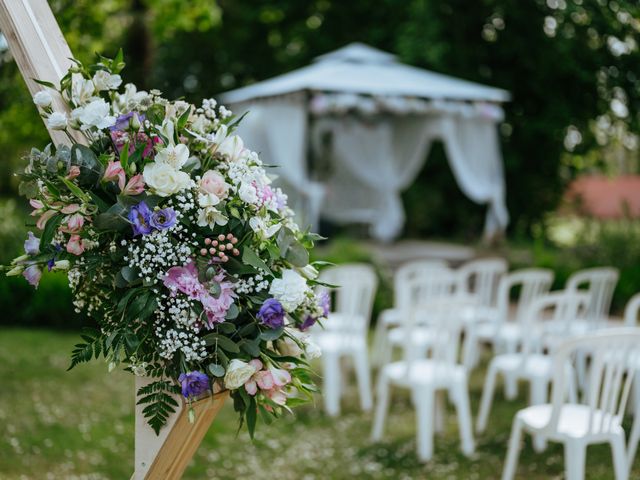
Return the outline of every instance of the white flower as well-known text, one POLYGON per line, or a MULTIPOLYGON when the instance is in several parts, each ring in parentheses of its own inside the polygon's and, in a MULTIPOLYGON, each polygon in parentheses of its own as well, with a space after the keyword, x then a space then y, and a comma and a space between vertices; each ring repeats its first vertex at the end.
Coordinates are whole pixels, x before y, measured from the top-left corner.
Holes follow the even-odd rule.
POLYGON ((230 390, 238 389, 244 385, 256 372, 255 367, 239 359, 232 359, 228 365, 224 380, 225 387, 230 390))
POLYGON ((313 359, 318 358, 322 355, 322 351, 319 345, 312 341, 310 335, 305 341, 305 353, 308 359, 313 359))
POLYGON ((198 196, 198 204, 202 207, 214 207, 220 203, 220 200, 216 195, 212 194, 201 194, 199 195, 198 196))
POLYGON ((266 220, 262 217, 252 217, 249 221, 250 226, 254 232, 258 233, 264 240, 271 237, 278 232, 282 225, 278 223, 269 226, 266 220))
POLYGON ((199 210, 197 224, 200 226, 209 226, 212 230, 216 224, 222 226, 226 225, 228 222, 228 218, 220 212, 217 208, 213 207, 207 207, 199 210))
POLYGON ((54 112, 47 118, 47 127, 51 130, 64 130, 67 126, 67 117, 65 113, 61 112, 54 112))
POLYGON ((252 204, 256 204, 258 202, 258 198, 257 191, 255 187, 252 183, 246 182, 242 182, 238 191, 238 194, 241 200, 242 200, 246 203, 252 204))
POLYGON ((305 299, 308 291, 308 287, 305 279, 299 274, 293 270, 288 269, 283 271, 281 279, 273 279, 269 293, 280 302, 287 312, 293 312, 305 299))
POLYGON ((308 279, 313 280, 317 278, 319 273, 317 269, 312 265, 309 264, 304 267, 300 269, 299 270, 299 271, 304 277, 308 279))
POLYGON ((225 181, 224 177, 215 171, 210 170, 204 173, 199 183, 199 188, 201 192, 203 192, 214 195, 220 199, 226 198, 228 194, 229 186, 225 181))
POLYGON ((122 82, 120 75, 115 74, 111 74, 104 70, 100 70, 96 72, 93 78, 93 83, 97 91, 114 90, 118 88, 122 82))
POLYGON ((113 104, 114 111, 119 112, 124 112, 132 110, 129 104, 138 104, 144 100, 148 95, 147 91, 142 91, 138 92, 136 86, 130 83, 125 85, 125 90, 124 94, 116 94, 113 104))
POLYGON ((143 172, 143 176, 145 183, 153 189, 158 196, 166 197, 179 192, 189 187, 191 183, 190 177, 187 173, 177 170, 167 163, 153 162, 145 166, 143 172))
POLYGON ((84 130, 94 127, 100 129, 104 129, 114 125, 116 121, 116 118, 110 114, 110 106, 101 98, 92 101, 83 107, 73 110, 74 117, 78 119, 81 124, 81 129, 84 130))
POLYGON ((287 332, 290 336, 283 336, 277 343, 277 350, 281 355, 299 357, 304 353, 308 359, 314 359, 321 356, 321 350, 319 346, 312 341, 310 335, 294 329, 287 329, 287 332), (301 343, 303 348, 299 348, 301 343), (297 342, 292 337, 296 338, 297 342))
POLYGON ((52 269, 53 270, 61 271, 65 271, 69 270, 71 265, 69 260, 58 260, 60 261, 56 261, 52 269))
POLYGON ((156 163, 161 163, 169 165, 175 169, 180 169, 187 161, 189 157, 189 150, 187 146, 183 144, 174 145, 176 146, 171 145, 161 150, 156 154, 155 159, 156 163))
POLYGON ((80 73, 72 73, 71 99, 75 104, 79 106, 84 104, 92 98, 95 91, 94 85, 92 81, 84 78, 80 73))
POLYGON ((244 148, 243 141, 239 136, 234 135, 224 139, 218 146, 217 152, 229 158, 229 161, 235 161, 239 159, 244 148))
POLYGON ((52 97, 50 93, 42 89, 33 96, 33 100, 36 105, 43 108, 50 106, 52 102, 52 97))

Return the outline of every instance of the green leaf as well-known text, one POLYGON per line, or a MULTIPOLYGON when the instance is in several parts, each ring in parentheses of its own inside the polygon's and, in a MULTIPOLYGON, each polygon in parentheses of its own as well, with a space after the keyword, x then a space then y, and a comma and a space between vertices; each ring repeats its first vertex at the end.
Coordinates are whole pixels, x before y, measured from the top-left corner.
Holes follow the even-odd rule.
POLYGON ((226 314, 225 319, 228 320, 232 320, 238 317, 240 311, 239 310, 238 306, 234 303, 229 307, 229 309, 226 314))
POLYGON ((272 274, 271 270, 263 260, 259 257, 257 253, 248 247, 243 247, 242 261, 256 268, 267 272, 272 274))
POLYGON ((211 374, 215 377, 223 377, 225 374, 225 368, 221 365, 213 363, 208 365, 208 369, 211 374))
POLYGON ((280 328, 266 330, 260 333, 259 338, 265 341, 272 341, 278 339, 284 332, 284 327, 278 327, 280 328))
POLYGON ((250 340, 244 339, 239 342, 239 344, 242 350, 253 357, 259 357, 261 353, 260 344, 260 339, 250 340))
POLYGON ((255 429, 257 418, 257 407, 255 397, 251 397, 251 398, 247 407, 246 414, 246 419, 248 431, 252 440, 254 437, 255 429))
POLYGON ((65 185, 76 197, 80 199, 88 202, 91 198, 75 184, 71 181, 61 176, 59 178, 65 185))
POLYGON ((80 174, 77 178, 78 184, 85 187, 93 187, 98 184, 103 175, 104 167, 100 162, 93 151, 88 147, 76 143, 71 149, 71 164, 80 167, 80 174))
POLYGON ((56 89, 56 86, 51 82, 41 80, 33 78, 32 79, 33 81, 40 85, 45 86, 49 88, 56 89))
POLYGON ((227 337, 219 334, 214 333, 210 333, 203 337, 205 341, 207 346, 211 346, 217 344, 222 349, 228 352, 233 353, 239 353, 240 349, 239 345, 227 337))
POLYGON ((299 242, 295 241, 295 242, 291 244, 285 255, 285 259, 295 266, 301 267, 305 267, 309 262, 309 253, 307 249, 299 242))
POLYGON ((48 219, 45 225, 41 239, 41 245, 45 246, 50 245, 53 238, 63 218, 63 214, 56 214, 48 219))

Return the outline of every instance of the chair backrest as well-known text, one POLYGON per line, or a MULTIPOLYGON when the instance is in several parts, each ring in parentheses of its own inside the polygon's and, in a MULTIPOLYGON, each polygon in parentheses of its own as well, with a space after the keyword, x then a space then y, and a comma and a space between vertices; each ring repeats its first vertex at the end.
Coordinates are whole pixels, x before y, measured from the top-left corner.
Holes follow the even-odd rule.
POLYGON ((500 280, 498 288, 497 304, 499 315, 498 321, 503 321, 508 318, 509 308, 511 301, 511 290, 516 287, 520 288, 516 304, 515 320, 521 322, 525 313, 533 301, 543 295, 549 292, 554 277, 554 273, 551 269, 533 268, 515 270, 503 276, 500 280))
POLYGON ((589 416, 587 434, 606 434, 621 423, 634 379, 640 353, 640 328, 615 328, 591 333, 582 337, 572 339, 563 344, 557 351, 554 358, 554 371, 552 397, 552 414, 546 428, 550 431, 556 431, 561 410, 565 402, 567 386, 566 364, 570 362, 577 352, 589 351, 591 360, 586 404, 589 409, 589 416))
POLYGON ((540 353, 543 346, 547 343, 545 337, 555 340, 560 340, 570 334, 571 322, 580 316, 588 304, 590 298, 589 294, 579 292, 562 290, 541 295, 530 303, 522 317, 522 328, 525 333, 522 338, 522 352, 525 356, 531 353, 540 353))
POLYGON ((592 323, 595 329, 602 323, 606 321, 609 311, 614 290, 619 278, 619 272, 616 268, 610 267, 597 267, 578 271, 572 274, 567 281, 566 289, 576 291, 582 290, 587 292, 592 296, 585 312, 585 319, 592 323), (586 285, 586 288, 579 288, 586 285))
POLYGON ((629 327, 633 327, 638 325, 638 315, 640 312, 640 293, 637 293, 627 302, 624 313, 624 324, 629 327))
POLYGON ((418 276, 423 277, 429 275, 438 275, 438 271, 442 268, 447 268, 446 262, 439 260, 428 260, 419 260, 406 263, 399 267, 394 276, 394 307, 401 310, 410 307, 416 303, 419 299, 412 297, 412 290, 407 286, 418 276))
POLYGON ((476 298, 481 306, 488 307, 496 306, 498 285, 501 277, 508 272, 508 264, 506 260, 501 258, 487 258, 481 259, 473 260, 462 265, 458 270, 459 274, 459 289, 460 293, 465 293, 476 298))
POLYGON ((332 313, 336 313, 335 318, 350 322, 349 329, 364 329, 368 328, 378 281, 375 271, 371 265, 354 263, 338 265, 324 269, 320 276, 320 281, 336 286, 334 300, 332 307, 332 313))

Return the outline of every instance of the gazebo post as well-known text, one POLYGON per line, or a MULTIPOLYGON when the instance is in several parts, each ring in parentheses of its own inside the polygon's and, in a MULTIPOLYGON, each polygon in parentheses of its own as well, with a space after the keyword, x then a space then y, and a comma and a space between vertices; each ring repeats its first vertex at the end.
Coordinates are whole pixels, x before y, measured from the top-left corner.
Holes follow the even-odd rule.
MULTIPOLYGON (((45 88, 38 84, 34 79, 58 82, 72 64, 72 53, 46 0, 0 0, 0 29, 7 40, 9 48, 32 95, 45 88)), ((136 404, 135 437, 135 469, 132 480, 179 480, 206 433, 229 394, 225 391, 192 403, 197 417, 193 425, 189 423, 187 410, 182 399, 177 399, 183 406, 169 418, 167 424, 157 437, 142 415, 142 407, 136 404)), ((72 143, 64 132, 48 130, 55 145, 72 143)), ((67 105, 59 95, 52 92, 54 110, 68 112, 67 105)), ((87 140, 80 132, 72 131, 73 138, 77 143, 87 144, 87 140)), ((136 391, 146 382, 151 380, 136 377, 136 391)))

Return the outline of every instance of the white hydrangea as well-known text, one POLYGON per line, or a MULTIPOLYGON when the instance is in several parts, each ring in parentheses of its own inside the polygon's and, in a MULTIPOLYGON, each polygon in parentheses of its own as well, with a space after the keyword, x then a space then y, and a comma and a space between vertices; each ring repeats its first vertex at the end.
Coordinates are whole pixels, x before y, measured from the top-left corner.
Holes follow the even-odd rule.
POLYGON ((303 303, 309 290, 306 280, 294 270, 289 269, 282 271, 282 279, 273 279, 269 293, 281 303, 284 309, 288 312, 292 312, 303 303))

